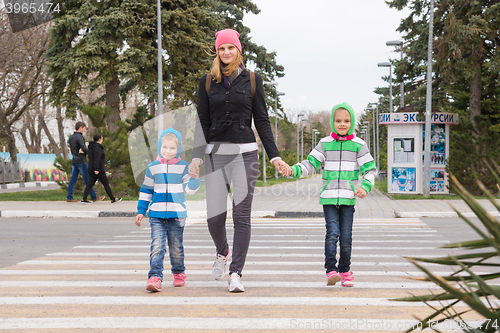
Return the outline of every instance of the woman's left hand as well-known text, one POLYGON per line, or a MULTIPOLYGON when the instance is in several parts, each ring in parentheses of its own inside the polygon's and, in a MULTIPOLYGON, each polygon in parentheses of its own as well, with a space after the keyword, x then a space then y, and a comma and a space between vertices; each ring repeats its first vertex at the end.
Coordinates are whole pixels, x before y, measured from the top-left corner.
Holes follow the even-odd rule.
POLYGON ((281 159, 277 159, 272 162, 281 174, 286 177, 292 173, 291 167, 284 161, 281 159))

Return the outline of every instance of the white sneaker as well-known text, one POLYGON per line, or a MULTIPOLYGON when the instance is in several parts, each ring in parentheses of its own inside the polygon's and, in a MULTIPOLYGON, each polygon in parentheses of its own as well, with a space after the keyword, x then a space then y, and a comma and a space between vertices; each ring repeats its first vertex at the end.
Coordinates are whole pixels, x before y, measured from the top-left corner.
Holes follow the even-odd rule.
POLYGON ((221 255, 217 253, 215 261, 212 270, 212 274, 215 280, 219 280, 223 278, 226 274, 227 268, 230 264, 231 260, 230 251, 227 252, 229 253, 225 256, 221 255))
POLYGON ((241 277, 237 274, 239 273, 232 273, 229 278, 228 283, 228 288, 229 292, 244 292, 244 287, 241 282, 241 277))

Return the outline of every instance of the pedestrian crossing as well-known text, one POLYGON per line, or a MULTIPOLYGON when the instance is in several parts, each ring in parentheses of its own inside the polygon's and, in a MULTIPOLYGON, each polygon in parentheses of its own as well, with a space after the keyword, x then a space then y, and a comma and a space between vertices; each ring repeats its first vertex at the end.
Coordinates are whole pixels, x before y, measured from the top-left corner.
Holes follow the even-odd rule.
MULTIPOLYGON (((78 332, 84 329, 94 332, 196 332, 237 330, 242 331, 275 332, 325 330, 336 332, 360 331, 375 332, 400 332, 416 324, 415 315, 422 318, 433 312, 429 307, 420 303, 395 302, 390 299, 416 294, 441 291, 432 283, 408 279, 424 275, 406 260, 404 256, 439 257, 452 251, 437 248, 449 243, 447 239, 418 219, 355 219, 353 230, 353 251, 351 268, 354 273, 354 288, 344 288, 339 285, 326 286, 324 263, 324 222, 320 219, 252 219, 252 239, 242 279, 245 289, 245 293, 231 294, 227 291, 227 281, 213 281, 211 269, 215 255, 215 249, 204 221, 192 219, 187 222, 184 237, 186 273, 187 279, 185 288, 173 288, 168 253, 166 256, 163 289, 161 293, 150 293, 145 290, 149 261, 150 229, 143 227, 133 232, 90 244, 82 244, 63 252, 51 253, 0 270, 0 331, 17 332, 78 332)), ((448 274, 447 270, 439 265, 425 264, 430 269, 438 274, 448 274)), ((232 224, 228 221, 228 239, 232 241, 232 224)), ((472 315, 469 319, 480 320, 472 315)), ((466 309, 461 303, 458 308, 466 309)))

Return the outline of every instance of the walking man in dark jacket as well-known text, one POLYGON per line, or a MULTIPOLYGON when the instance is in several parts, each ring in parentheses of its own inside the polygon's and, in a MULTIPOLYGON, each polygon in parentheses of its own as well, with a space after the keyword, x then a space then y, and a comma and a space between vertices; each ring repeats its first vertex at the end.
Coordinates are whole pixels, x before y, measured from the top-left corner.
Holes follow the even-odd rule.
POLYGON ((93 137, 93 141, 89 143, 89 170, 88 168, 89 176, 89 181, 84 192, 82 203, 85 204, 90 204, 91 202, 87 201, 87 197, 89 193, 91 193, 93 185, 95 184, 97 180, 100 180, 106 191, 111 200, 111 203, 119 202, 123 198, 115 198, 112 192, 106 175, 105 168, 105 155, 104 150, 102 145, 103 137, 100 133, 96 133, 93 137))
MULTIPOLYGON (((69 142, 71 153, 73 157, 72 162, 72 174, 71 179, 68 185, 67 194, 67 202, 77 202, 73 197, 73 189, 77 181, 79 174, 82 174, 85 184, 87 185, 89 181, 89 177, 88 168, 86 161, 86 155, 89 151, 85 144, 83 134, 86 128, 86 124, 82 122, 78 122, 74 125, 76 130, 73 135, 69 138, 69 142)), ((93 189, 92 189, 90 193, 91 197, 94 202, 103 200, 104 196, 97 197, 93 189)))

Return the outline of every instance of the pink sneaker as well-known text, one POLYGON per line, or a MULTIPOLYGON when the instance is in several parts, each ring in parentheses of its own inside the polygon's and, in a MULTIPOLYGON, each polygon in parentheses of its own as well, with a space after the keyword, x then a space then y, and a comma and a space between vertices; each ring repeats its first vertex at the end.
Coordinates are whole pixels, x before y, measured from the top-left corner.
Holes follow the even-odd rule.
POLYGON ((181 273, 177 274, 173 274, 174 276, 173 286, 176 287, 182 287, 185 285, 185 281, 186 277, 185 273, 181 273))
POLYGON ((342 272, 340 273, 341 283, 343 287, 353 287, 353 282, 351 281, 355 278, 351 275, 354 274, 350 271, 348 272, 342 272))
POLYGON ((341 280, 341 277, 338 272, 334 271, 333 271, 326 273, 327 277, 327 285, 334 285, 341 280))
POLYGON ((161 290, 161 285, 162 281, 157 277, 151 277, 147 282, 146 290, 153 292, 160 292, 161 290))

